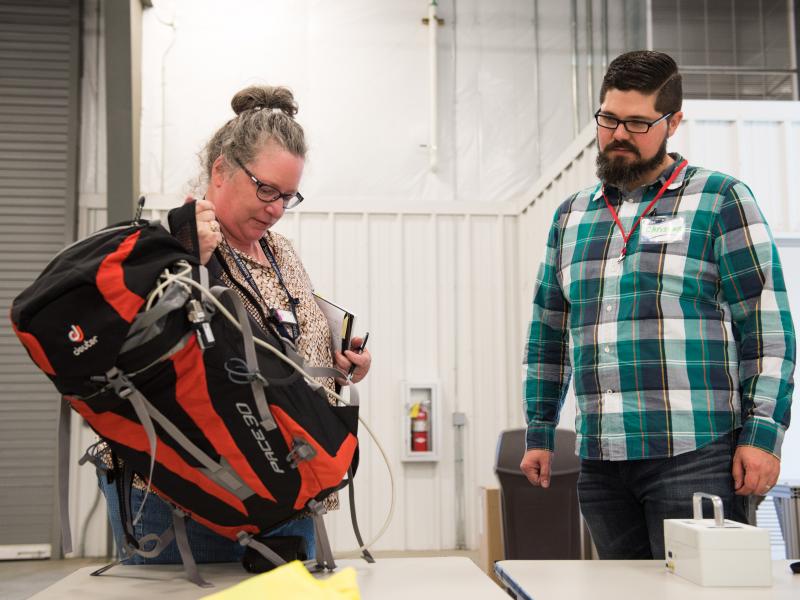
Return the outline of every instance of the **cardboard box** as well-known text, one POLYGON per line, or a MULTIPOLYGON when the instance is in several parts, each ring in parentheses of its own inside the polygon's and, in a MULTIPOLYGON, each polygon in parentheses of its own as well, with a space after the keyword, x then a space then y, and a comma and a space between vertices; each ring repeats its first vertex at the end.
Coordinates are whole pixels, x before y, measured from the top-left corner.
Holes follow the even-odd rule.
POLYGON ((499 586, 504 587, 495 574, 494 567, 495 561, 504 560, 504 551, 502 535, 502 524, 500 490, 496 487, 480 487, 480 515, 481 513, 479 536, 479 565, 499 586))

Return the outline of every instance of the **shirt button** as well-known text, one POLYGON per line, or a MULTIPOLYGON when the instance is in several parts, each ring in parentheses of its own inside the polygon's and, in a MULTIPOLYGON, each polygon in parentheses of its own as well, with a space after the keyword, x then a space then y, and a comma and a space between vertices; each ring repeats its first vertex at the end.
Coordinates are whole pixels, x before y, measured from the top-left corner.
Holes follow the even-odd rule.
POLYGON ((609 389, 607 391, 606 389, 606 394, 610 395, 614 393, 613 390, 609 389))
POLYGON ((609 312, 613 311, 612 310, 612 305, 607 305, 606 307, 606 311, 609 312))
POLYGON ((607 353, 611 352, 610 351, 610 347, 609 345, 605 345, 604 347, 604 351, 607 353))

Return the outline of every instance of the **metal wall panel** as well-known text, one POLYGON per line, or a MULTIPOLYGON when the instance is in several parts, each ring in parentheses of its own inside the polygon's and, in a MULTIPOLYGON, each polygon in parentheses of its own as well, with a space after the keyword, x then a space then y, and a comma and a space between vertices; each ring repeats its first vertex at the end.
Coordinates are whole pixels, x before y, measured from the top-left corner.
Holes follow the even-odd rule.
MULTIPOLYGON (((43 0, 32 2, 1 0, 0 9, 0 193, 0 313, 8 315, 12 299, 43 269, 52 255, 75 236, 75 172, 77 145, 79 2, 68 0, 43 0)), ((56 450, 55 437, 59 398, 48 379, 34 366, 12 331, 7 317, 0 321, 0 519, 0 559, 49 554, 54 535, 56 450)))

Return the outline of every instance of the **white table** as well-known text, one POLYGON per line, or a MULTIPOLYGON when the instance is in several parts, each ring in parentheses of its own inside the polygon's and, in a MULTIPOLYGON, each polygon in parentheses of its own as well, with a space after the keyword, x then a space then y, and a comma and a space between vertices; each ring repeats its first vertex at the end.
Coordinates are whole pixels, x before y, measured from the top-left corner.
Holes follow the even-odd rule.
MULTIPOLYGON (((362 599, 400 600, 432 598, 487 599, 508 600, 508 596, 482 571, 470 559, 462 557, 431 557, 378 559, 373 565, 359 559, 337 560, 339 568, 351 566, 356 569, 358 583, 362 599)), ((214 584, 215 588, 200 588, 186 580, 181 565, 116 566, 97 578, 89 575, 99 566, 82 568, 34 596, 29 600, 142 600, 148 598, 163 597, 172 600, 196 599, 228 587, 245 579, 249 576, 238 563, 200 565, 201 573, 206 580, 214 584)))
POLYGON ((663 560, 644 561, 580 560, 515 560, 496 562, 495 569, 499 577, 519 598, 529 600, 559 600, 564 599, 619 600, 623 599, 672 600, 800 600, 800 575, 793 575, 789 567, 790 561, 773 561, 773 586, 769 588, 745 587, 702 587, 668 572, 663 560))

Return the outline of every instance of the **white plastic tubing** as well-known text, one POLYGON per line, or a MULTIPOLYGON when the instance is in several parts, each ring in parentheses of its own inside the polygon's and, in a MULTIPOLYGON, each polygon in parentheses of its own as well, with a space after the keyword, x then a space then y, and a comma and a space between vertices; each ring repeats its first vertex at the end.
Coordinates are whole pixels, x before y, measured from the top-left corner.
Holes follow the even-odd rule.
POLYGON ((437 45, 437 32, 438 22, 436 10, 437 6, 436 0, 431 0, 428 9, 429 55, 429 78, 430 86, 429 109, 430 117, 429 130, 429 153, 430 171, 436 172, 438 165, 438 79, 437 64, 438 60, 437 45))

